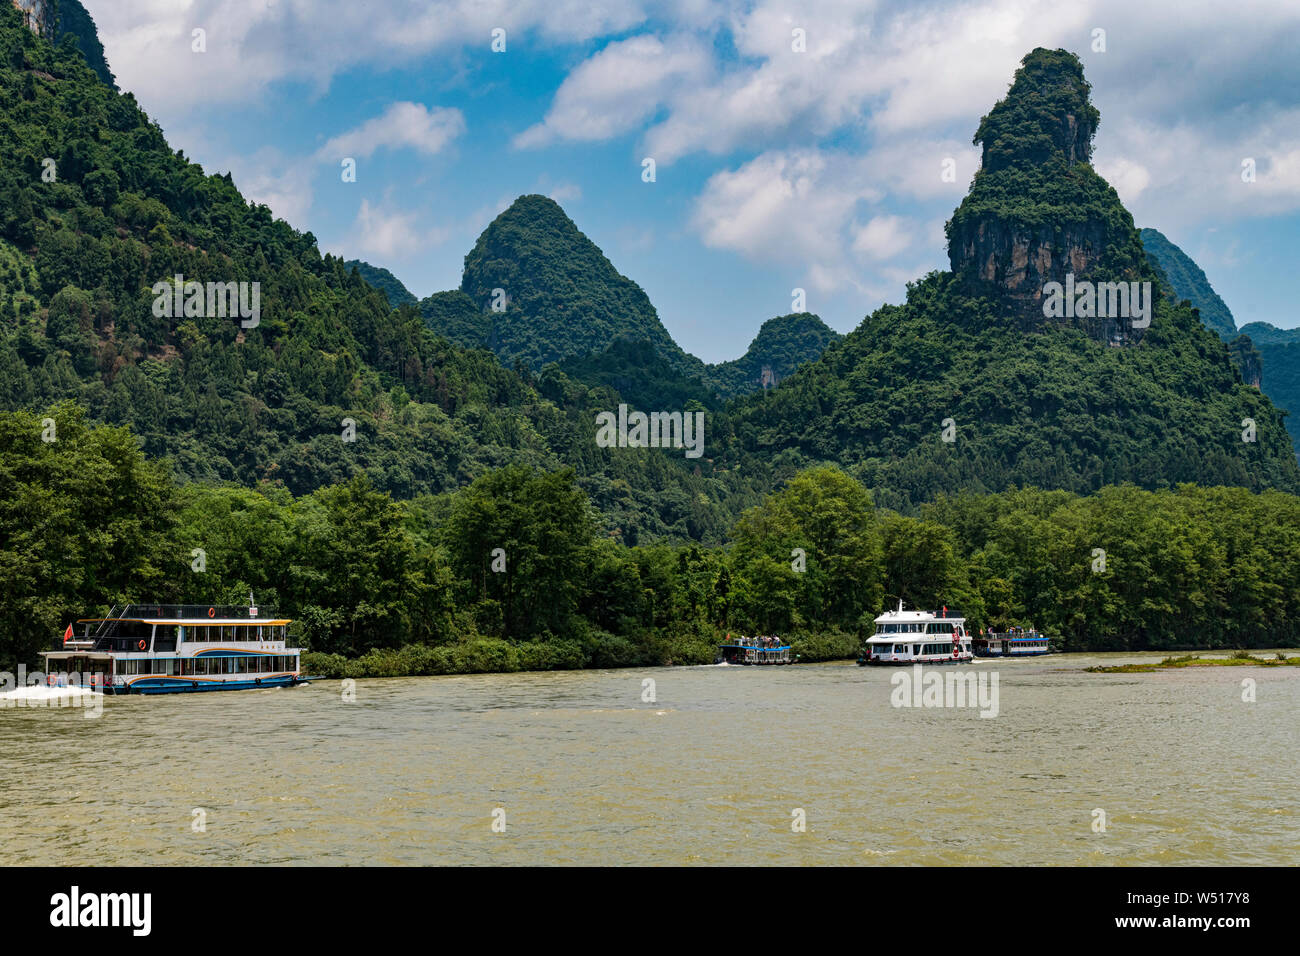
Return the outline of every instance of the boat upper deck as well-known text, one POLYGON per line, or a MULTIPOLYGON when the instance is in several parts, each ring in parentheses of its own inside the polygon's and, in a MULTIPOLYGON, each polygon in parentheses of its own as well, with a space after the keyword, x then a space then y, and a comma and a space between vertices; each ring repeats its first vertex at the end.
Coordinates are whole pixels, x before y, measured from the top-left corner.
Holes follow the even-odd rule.
POLYGON ((242 607, 214 605, 129 605, 113 608, 107 616, 78 619, 70 635, 55 637, 50 647, 53 652, 70 651, 176 653, 181 645, 202 644, 245 644, 287 647, 289 619, 276 616, 260 617, 256 605, 242 607))

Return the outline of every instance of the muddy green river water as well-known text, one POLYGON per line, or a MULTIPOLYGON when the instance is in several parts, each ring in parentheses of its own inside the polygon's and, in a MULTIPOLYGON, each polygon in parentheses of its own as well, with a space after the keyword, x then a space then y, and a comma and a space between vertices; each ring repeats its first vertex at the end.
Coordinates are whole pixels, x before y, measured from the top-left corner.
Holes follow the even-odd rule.
POLYGON ((352 702, 337 680, 286 690, 107 699, 97 720, 77 708, 0 708, 0 837, 8 864, 887 864, 1300 864, 1300 668, 1225 667, 1111 675, 1085 673, 1082 667, 1162 655, 1063 655, 946 669, 997 677, 997 716, 982 717, 979 706, 899 706, 893 670, 834 664, 781 667, 701 667, 357 681, 352 702), (1244 679, 1254 681, 1254 701, 1242 700, 1244 679))

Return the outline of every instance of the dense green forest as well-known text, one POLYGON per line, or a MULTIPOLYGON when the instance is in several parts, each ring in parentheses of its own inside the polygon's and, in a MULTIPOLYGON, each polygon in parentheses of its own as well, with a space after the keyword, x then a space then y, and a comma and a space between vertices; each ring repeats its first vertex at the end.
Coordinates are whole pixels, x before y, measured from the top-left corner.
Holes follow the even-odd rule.
POLYGON ((961 610, 975 627, 1033 622, 1071 650, 1293 645, 1300 637, 1300 498, 1279 492, 1185 485, 1158 493, 1120 485, 1083 498, 1065 491, 1016 490, 994 495, 941 497, 911 517, 877 507, 865 486, 832 466, 806 470, 735 521, 727 548, 658 544, 630 547, 610 539, 572 471, 509 465, 446 494, 396 501, 363 475, 298 497, 269 482, 254 487, 174 482, 163 464, 145 457, 127 428, 90 424, 80 409, 67 403, 46 413, 0 413, 0 607, 0 668, 33 659, 70 620, 146 595, 156 601, 237 603, 249 593, 295 619, 293 630, 317 672, 355 676, 710 662, 718 639, 729 630, 790 634, 804 660, 850 656, 882 607, 893 602, 961 610))
POLYGON ((704 377, 714 391, 725 399, 752 393, 783 381, 801 365, 819 357, 829 345, 841 339, 841 335, 828 327, 817 315, 810 313, 794 313, 765 321, 745 354, 738 359, 709 366, 704 377), (770 385, 763 378, 765 369, 771 373, 770 385))
POLYGON ((379 674, 705 662, 727 630, 791 633, 804 660, 851 656, 868 622, 893 600, 961 608, 975 625, 1033 623, 1076 649, 1262 645, 1294 641, 1300 471, 1281 416, 1189 306, 1161 298, 1146 332, 1119 346, 1082 325, 1026 320, 1024 292, 967 269, 962 244, 998 225, 1013 242, 1086 243, 1095 277, 1158 278, 1117 195, 1087 164, 1097 119, 1077 60, 1062 51, 1031 53, 1010 92, 978 127, 988 162, 949 228, 958 241, 954 270, 924 277, 842 339, 808 313, 769 319, 741 360, 710 367, 676 347, 639 286, 619 273, 552 200, 526 195, 490 224, 467 258, 462 288, 412 303, 392 273, 321 254, 314 239, 244 200, 229 175, 208 175, 169 145, 131 96, 101 81, 71 38, 52 47, 0 3, 0 345, 0 665, 28 661, 70 620, 128 601, 236 602, 249 592, 290 616, 315 668, 328 673, 379 674), (694 460, 673 449, 598 447, 594 415, 621 405, 706 413, 705 455, 694 460), (154 286, 182 282, 259 283, 260 320, 251 326, 204 310, 160 316, 154 286), (1077 203, 1058 233, 1054 208, 1077 203), (765 365, 779 382, 761 388, 765 365), (1064 140, 1060 110, 1074 119, 1064 140))

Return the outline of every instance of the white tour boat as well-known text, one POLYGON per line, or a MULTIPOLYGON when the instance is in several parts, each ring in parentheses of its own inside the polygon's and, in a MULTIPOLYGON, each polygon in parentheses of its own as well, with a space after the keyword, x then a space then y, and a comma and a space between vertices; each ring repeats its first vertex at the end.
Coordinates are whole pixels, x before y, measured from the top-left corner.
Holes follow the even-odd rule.
POLYGON ((964 663, 973 660, 972 641, 965 627, 965 619, 944 607, 941 611, 904 610, 901 599, 896 610, 886 612, 875 619, 875 633, 865 641, 859 665, 894 665, 916 663, 964 663))

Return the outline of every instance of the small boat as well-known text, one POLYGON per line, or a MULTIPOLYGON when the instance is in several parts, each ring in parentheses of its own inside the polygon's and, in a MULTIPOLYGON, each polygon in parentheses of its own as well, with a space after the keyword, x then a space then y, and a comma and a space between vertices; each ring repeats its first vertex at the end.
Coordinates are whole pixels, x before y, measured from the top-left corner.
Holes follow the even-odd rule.
POLYGON ((133 605, 112 608, 108 617, 79 619, 80 634, 69 624, 61 641, 56 638, 52 650, 43 652, 48 684, 60 687, 80 687, 108 694, 149 694, 286 687, 316 679, 301 675, 300 650, 288 645, 287 629, 290 619, 261 617, 250 593, 249 606, 133 605))
POLYGON ((860 666, 875 665, 966 663, 973 659, 971 639, 965 627, 965 618, 945 607, 940 611, 904 610, 901 599, 896 610, 886 612, 875 619, 875 633, 865 641, 861 656, 857 662, 860 666))
POLYGON ((727 641, 720 645, 715 663, 755 665, 770 664, 789 664, 794 662, 791 655, 791 646, 782 639, 774 636, 754 637, 728 635, 727 641))
POLYGON ((1035 656, 1051 653, 1048 639, 1036 630, 1019 627, 1011 627, 1006 632, 984 631, 974 639, 973 645, 974 655, 981 657, 1012 657, 1035 656))

